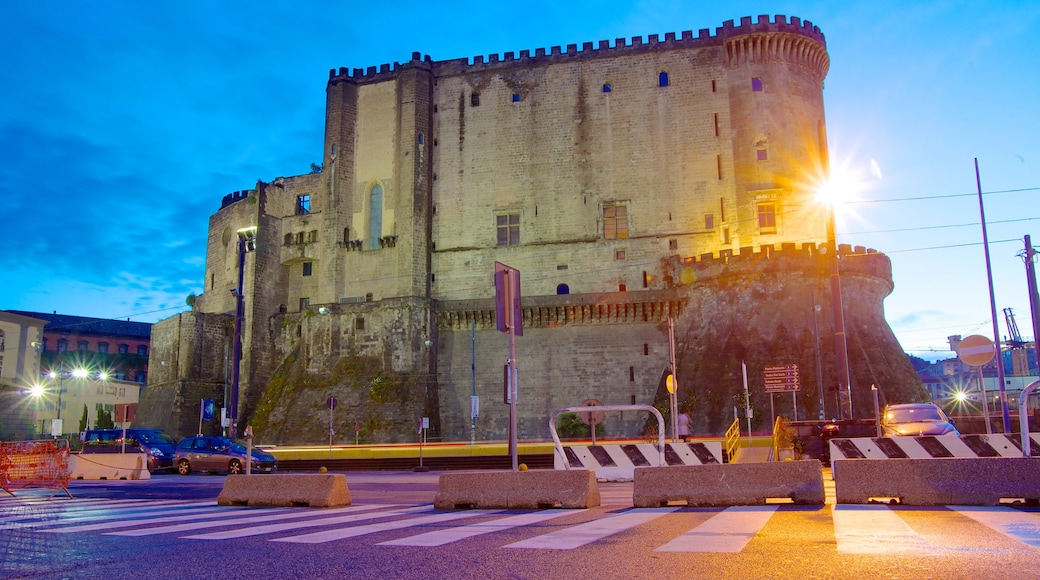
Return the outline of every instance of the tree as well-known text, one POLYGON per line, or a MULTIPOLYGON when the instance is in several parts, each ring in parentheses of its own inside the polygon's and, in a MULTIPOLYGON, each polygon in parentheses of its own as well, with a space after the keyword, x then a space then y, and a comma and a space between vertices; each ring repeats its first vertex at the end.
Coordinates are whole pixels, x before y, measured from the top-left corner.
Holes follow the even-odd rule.
POLYGON ((186 298, 185 302, 192 310, 194 313, 197 296, 194 292, 191 292, 186 298))
POLYGON ((100 403, 96 405, 97 420, 95 426, 98 429, 113 429, 115 426, 111 416, 111 413, 105 410, 100 403))
POLYGON ((86 404, 84 404, 83 409, 82 416, 79 422, 79 431, 80 433, 84 432, 87 428, 88 416, 88 409, 86 404))

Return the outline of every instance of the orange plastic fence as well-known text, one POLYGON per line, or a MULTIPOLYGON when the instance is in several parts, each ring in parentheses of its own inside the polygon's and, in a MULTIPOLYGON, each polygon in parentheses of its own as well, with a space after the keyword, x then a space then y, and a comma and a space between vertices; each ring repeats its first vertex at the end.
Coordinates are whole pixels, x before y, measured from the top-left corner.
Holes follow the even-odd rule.
POLYGON ((70 453, 68 441, 63 439, 50 440, 9 442, 0 442, 0 488, 13 496, 13 490, 31 487, 49 488, 64 491, 71 498, 71 494, 68 490, 70 475, 69 457, 70 453))

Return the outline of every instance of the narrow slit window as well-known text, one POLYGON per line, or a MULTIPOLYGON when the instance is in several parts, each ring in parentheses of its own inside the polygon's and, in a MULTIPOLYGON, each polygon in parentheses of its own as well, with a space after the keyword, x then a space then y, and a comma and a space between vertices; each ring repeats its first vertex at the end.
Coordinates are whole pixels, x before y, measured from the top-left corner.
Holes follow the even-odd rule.
POLYGON ((471 105, 472 107, 476 107, 480 105, 480 94, 477 92, 473 92, 471 95, 471 105))
POLYGON ((669 76, 667 72, 663 71, 659 73, 659 87, 665 87, 669 86, 669 76))
POLYGON ((714 127, 714 134, 716 137, 719 136, 719 126, 718 113, 714 113, 713 115, 714 127))

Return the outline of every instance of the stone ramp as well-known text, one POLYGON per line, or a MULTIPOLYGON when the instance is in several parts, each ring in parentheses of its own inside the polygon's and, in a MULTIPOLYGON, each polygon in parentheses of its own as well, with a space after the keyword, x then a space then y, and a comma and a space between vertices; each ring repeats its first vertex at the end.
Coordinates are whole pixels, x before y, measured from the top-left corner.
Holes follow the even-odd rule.
POLYGON ((772 447, 741 447, 737 452, 732 461, 730 461, 731 464, 754 463, 759 463, 772 461, 772 447))

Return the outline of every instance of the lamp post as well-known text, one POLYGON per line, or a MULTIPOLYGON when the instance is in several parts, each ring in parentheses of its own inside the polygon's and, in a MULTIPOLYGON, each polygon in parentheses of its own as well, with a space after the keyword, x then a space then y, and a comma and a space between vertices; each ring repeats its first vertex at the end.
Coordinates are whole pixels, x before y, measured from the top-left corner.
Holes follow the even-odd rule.
POLYGON ((830 272, 830 281, 833 323, 839 399, 842 403, 838 410, 842 418, 851 419, 853 415, 847 346, 843 315, 843 309, 839 270, 839 258, 836 237, 836 209, 833 200, 829 205, 826 236, 827 236, 827 245, 832 254, 830 258, 831 265, 830 272))
POLYGON ((256 246, 256 238, 257 226, 238 230, 238 243, 239 261, 237 287, 231 291, 235 298, 235 307, 233 349, 232 380, 229 399, 226 403, 230 437, 236 437, 237 421, 238 417, 240 369, 242 354, 242 342, 241 337, 243 312, 244 308, 243 299, 243 291, 245 260, 246 253, 254 251, 256 246))

